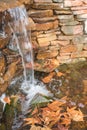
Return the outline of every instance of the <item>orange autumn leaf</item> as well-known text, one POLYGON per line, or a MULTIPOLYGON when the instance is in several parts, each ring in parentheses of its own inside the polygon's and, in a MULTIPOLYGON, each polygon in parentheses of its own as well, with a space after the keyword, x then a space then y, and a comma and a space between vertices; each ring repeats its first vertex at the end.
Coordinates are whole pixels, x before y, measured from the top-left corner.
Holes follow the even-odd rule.
POLYGON ((75 121, 83 121, 83 118, 84 116, 80 109, 78 110, 76 110, 76 107, 72 107, 74 108, 67 108, 67 111, 71 119, 75 121))
POLYGON ((60 106, 64 105, 66 102, 61 100, 62 101, 57 100, 55 101, 50 104, 48 104, 48 106, 51 110, 56 111, 58 110, 60 106))
POLYGON ((34 117, 30 118, 25 118, 24 121, 26 121, 25 125, 30 125, 33 124, 31 125, 38 124, 40 123, 40 119, 36 117, 37 118, 32 118, 34 117))
POLYGON ((43 82, 45 83, 49 83, 52 79, 55 74, 55 72, 50 73, 48 76, 47 76, 42 79, 43 82))
POLYGON ((48 127, 44 127, 32 125, 30 129, 31 130, 52 130, 48 127))
POLYGON ((65 74, 61 72, 57 72, 56 76, 57 75, 59 77, 66 75, 65 74))
POLYGON ((3 100, 8 104, 9 104, 9 106, 11 101, 9 97, 5 97, 3 100))
POLYGON ((67 113, 65 112, 66 113, 62 113, 61 116, 62 117, 64 118, 61 118, 61 124, 62 124, 66 126, 70 125, 71 123, 71 119, 67 113))
POLYGON ((38 112, 37 106, 33 111, 32 114, 33 115, 37 114, 38 112))

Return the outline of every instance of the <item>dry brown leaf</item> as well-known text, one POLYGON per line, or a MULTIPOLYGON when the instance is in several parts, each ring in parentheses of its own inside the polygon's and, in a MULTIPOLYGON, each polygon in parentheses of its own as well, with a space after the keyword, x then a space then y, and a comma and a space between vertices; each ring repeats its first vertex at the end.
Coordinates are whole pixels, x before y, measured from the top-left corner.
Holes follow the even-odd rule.
POLYGON ((30 129, 31 130, 52 130, 48 127, 43 127, 32 125, 30 129))
POLYGON ((57 75, 59 77, 66 75, 65 74, 61 72, 57 72, 56 76, 57 75))
POLYGON ((62 114, 61 115, 61 124, 65 125, 66 126, 70 125, 71 123, 71 119, 67 113, 66 112, 62 114))
POLYGON ((39 113, 38 112, 38 111, 37 107, 33 110, 32 115, 39 113))
POLYGON ((41 80, 45 83, 49 83, 52 79, 55 74, 55 72, 51 72, 48 76, 45 77, 41 80))
POLYGON ((60 100, 62 101, 57 100, 55 101, 50 104, 48 104, 48 106, 51 110, 56 111, 60 109, 59 107, 65 104, 65 101, 60 100))
POLYGON ((10 104, 11 100, 10 101, 10 97, 5 97, 3 100, 8 104, 10 104))
POLYGON ((78 110, 76 110, 76 107, 72 107, 74 108, 67 108, 67 111, 71 119, 75 121, 84 121, 83 118, 84 116, 80 109, 78 110))
POLYGON ((35 118, 31 117, 33 118, 25 118, 24 121, 26 121, 25 125, 29 125, 40 124, 40 119, 39 118, 35 118))

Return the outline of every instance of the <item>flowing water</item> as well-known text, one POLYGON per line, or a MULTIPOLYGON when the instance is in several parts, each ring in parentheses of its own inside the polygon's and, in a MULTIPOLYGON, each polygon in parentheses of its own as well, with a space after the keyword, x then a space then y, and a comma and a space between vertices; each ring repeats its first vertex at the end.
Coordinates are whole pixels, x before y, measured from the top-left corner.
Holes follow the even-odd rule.
POLYGON ((8 25, 12 33, 12 38, 10 44, 10 48, 14 50, 15 48, 15 51, 18 51, 21 57, 22 61, 22 65, 24 70, 23 73, 23 80, 20 88, 27 94, 26 99, 23 103, 22 106, 22 110, 24 111, 28 109, 30 103, 36 94, 39 93, 47 96, 49 94, 49 90, 48 92, 45 87, 41 82, 38 86, 37 82, 39 82, 35 79, 34 78, 34 68, 33 57, 32 46, 31 42, 29 38, 29 34, 27 32, 27 26, 29 26, 29 22, 28 17, 26 11, 27 10, 23 7, 17 7, 13 9, 9 9, 9 12, 13 21, 14 22, 9 22, 8 25), (31 68, 30 69, 26 69, 26 63, 30 64, 31 66, 31 68))

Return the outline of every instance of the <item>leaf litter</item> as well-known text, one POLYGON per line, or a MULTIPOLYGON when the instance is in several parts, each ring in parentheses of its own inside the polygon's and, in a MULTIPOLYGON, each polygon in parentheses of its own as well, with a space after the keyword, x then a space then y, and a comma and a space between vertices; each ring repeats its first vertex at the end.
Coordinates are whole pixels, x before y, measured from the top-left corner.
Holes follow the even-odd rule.
POLYGON ((46 104, 48 105, 44 107, 38 107, 40 108, 35 107, 34 110, 29 113, 29 117, 24 119, 25 123, 24 121, 24 125, 29 125, 31 126, 30 130, 68 130, 69 127, 73 120, 74 121, 78 122, 80 121, 84 121, 84 116, 80 109, 77 109, 77 107, 68 107, 66 103, 67 97, 65 97, 59 100, 55 100, 50 103, 46 104))

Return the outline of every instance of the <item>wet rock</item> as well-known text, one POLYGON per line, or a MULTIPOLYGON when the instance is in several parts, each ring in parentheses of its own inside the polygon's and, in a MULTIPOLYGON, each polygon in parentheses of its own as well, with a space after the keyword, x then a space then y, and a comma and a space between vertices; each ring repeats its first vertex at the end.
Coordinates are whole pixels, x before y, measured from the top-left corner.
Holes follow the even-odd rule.
POLYGON ((27 30, 36 30, 36 25, 33 20, 33 19, 29 17, 29 24, 26 26, 27 30))
POLYGON ((3 112, 3 108, 4 104, 0 101, 0 120, 2 118, 3 112))
POLYGON ((4 74, 6 69, 6 61, 4 55, 0 54, 0 76, 1 78, 4 74))
POLYGON ((1 38, 0 36, 0 49, 2 49, 6 47, 9 43, 10 39, 11 38, 7 37, 3 38, 5 37, 1 38))
POLYGON ((0 85, 0 95, 4 92, 6 91, 7 87, 8 87, 10 82, 15 75, 17 70, 17 62, 13 62, 15 63, 11 63, 8 67, 8 70, 6 72, 3 76, 2 78, 1 76, 0 85))
POLYGON ((59 60, 58 60, 54 58, 51 59, 39 60, 34 61, 36 62, 35 63, 34 69, 37 71, 49 73, 47 72, 51 72, 56 69, 59 65, 59 60))
POLYGON ((1 0, 0 3, 0 12, 2 12, 10 8, 16 7, 20 5, 21 3, 15 0, 11 1, 12 0, 5 1, 7 0, 1 0))

